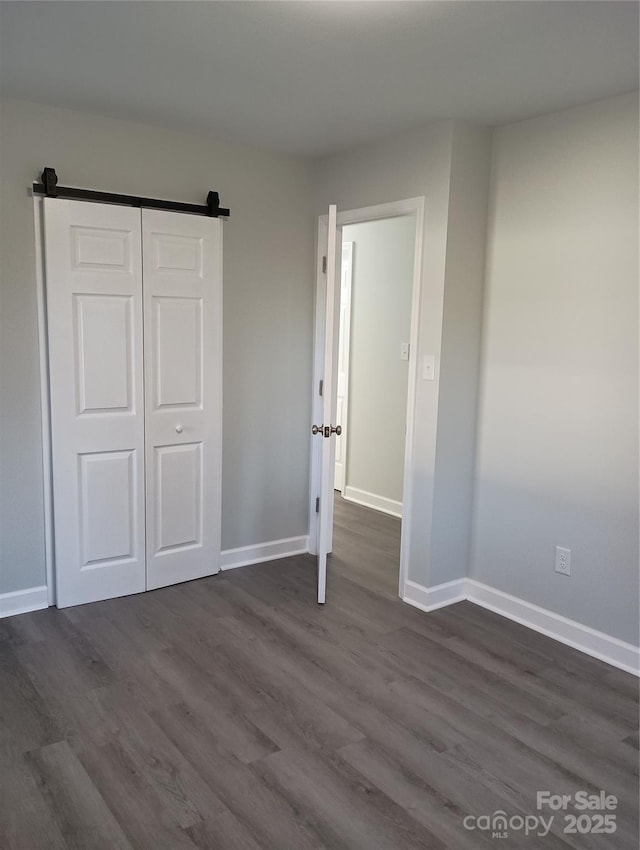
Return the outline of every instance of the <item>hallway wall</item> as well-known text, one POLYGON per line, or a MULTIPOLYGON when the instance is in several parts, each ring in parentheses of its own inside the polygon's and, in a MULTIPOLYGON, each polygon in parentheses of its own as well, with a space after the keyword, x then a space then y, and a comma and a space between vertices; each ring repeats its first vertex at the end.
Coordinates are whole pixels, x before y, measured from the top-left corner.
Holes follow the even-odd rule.
POLYGON ((404 216, 395 218, 344 226, 343 241, 354 242, 349 373, 346 497, 362 499, 366 493, 397 504, 401 512, 404 462, 408 370, 409 362, 400 358, 400 344, 409 341, 415 240, 415 216, 404 216))

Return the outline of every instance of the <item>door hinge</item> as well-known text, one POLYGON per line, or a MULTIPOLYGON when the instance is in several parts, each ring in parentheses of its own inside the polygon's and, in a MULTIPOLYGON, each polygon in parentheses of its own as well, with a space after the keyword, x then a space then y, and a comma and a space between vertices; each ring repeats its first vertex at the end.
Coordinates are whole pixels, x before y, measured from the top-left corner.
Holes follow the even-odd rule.
POLYGON ((316 509, 315 507, 316 513, 319 513, 320 509, 320 497, 317 497, 316 500, 316 509))
POLYGON ((323 394, 323 382, 322 378, 319 382, 319 395, 322 396, 323 394))
POLYGON ((325 275, 327 271, 327 257, 323 255, 322 262, 322 271, 325 275))

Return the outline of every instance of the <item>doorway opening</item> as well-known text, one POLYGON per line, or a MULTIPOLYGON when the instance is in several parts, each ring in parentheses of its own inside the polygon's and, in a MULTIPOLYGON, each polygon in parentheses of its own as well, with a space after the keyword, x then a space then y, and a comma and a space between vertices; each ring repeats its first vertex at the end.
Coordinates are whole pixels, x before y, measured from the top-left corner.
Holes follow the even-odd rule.
POLYGON ((328 236, 328 217, 319 218, 319 269, 316 304, 315 375, 318 398, 314 392, 313 422, 321 421, 323 376, 332 362, 332 423, 340 427, 332 440, 331 483, 327 488, 321 475, 319 441, 312 442, 310 551, 319 555, 319 530, 330 540, 327 567, 357 583, 385 595, 404 595, 410 544, 414 414, 417 368, 424 197, 336 214, 336 256, 332 356, 327 359, 326 330, 329 320, 324 318, 327 299, 326 264, 320 254, 328 236), (324 512, 316 514, 321 489, 325 490, 324 512))
POLYGON ((342 431, 335 441, 333 568, 346 572, 356 581, 370 585, 378 591, 395 593, 398 585, 400 550, 412 292, 415 238, 415 214, 343 225, 337 350, 336 421, 342 431), (353 541, 371 549, 360 558, 351 557, 353 541))

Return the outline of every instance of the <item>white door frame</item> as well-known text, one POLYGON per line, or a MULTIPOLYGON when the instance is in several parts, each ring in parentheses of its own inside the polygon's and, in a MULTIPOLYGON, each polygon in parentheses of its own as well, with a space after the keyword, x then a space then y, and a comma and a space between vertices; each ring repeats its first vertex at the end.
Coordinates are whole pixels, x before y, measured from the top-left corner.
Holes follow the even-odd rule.
POLYGON ((37 310, 39 354, 42 445, 42 461, 45 575, 48 606, 56 605, 56 594, 54 568, 53 512, 53 494, 49 381, 48 333, 47 329, 43 224, 44 198, 34 196, 34 214, 37 310))
MULTIPOLYGON (((342 436, 336 436, 336 457, 340 446, 342 470, 342 487, 337 488, 343 495, 347 485, 346 475, 348 439, 348 411, 350 347, 351 347, 350 332, 353 277, 353 242, 343 242, 341 255, 341 290, 339 294, 340 314, 337 343, 339 364, 336 390, 339 392, 341 370, 344 376, 344 391, 342 395, 342 408, 341 415, 336 411, 336 424, 342 427, 342 436), (349 284, 349 298, 344 310, 342 302, 343 296, 342 285, 346 277, 349 284), (342 347, 342 369, 340 369, 340 351, 342 347)), ((338 469, 338 463, 336 459, 336 476, 338 469)))
MULTIPOLYGON (((398 593, 402 599, 405 595, 405 586, 408 576, 410 528, 412 521, 412 489, 414 466, 414 441, 420 331, 419 320, 422 291, 422 269, 425 207, 425 196, 413 198, 345 211, 337 211, 337 227, 407 215, 415 215, 415 237, 410 329, 410 349, 407 392, 407 407, 403 487, 403 510, 398 593)), ((323 247, 327 241, 327 215, 321 215, 318 220, 318 233, 316 267, 316 294, 314 318, 314 348, 312 409, 311 414, 312 422, 321 421, 322 411, 322 399, 319 394, 319 383, 323 376, 324 352, 324 307, 325 283, 322 268, 323 247)), ((317 555, 318 531, 316 499, 320 491, 320 442, 310 437, 310 519, 309 552, 317 555)))

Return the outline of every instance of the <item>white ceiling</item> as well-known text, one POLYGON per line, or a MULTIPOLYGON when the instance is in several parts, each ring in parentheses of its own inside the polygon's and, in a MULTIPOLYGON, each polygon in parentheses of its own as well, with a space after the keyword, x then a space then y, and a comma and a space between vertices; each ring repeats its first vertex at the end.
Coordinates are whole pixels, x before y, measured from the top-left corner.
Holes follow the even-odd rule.
POLYGON ((175 128, 204 132, 232 142, 311 155, 323 154, 448 117, 495 125, 514 121, 638 88, 638 2, 540 0, 419 2, 272 2, 268 0, 222 2, 1 2, 0 84, 5 94, 175 128))

